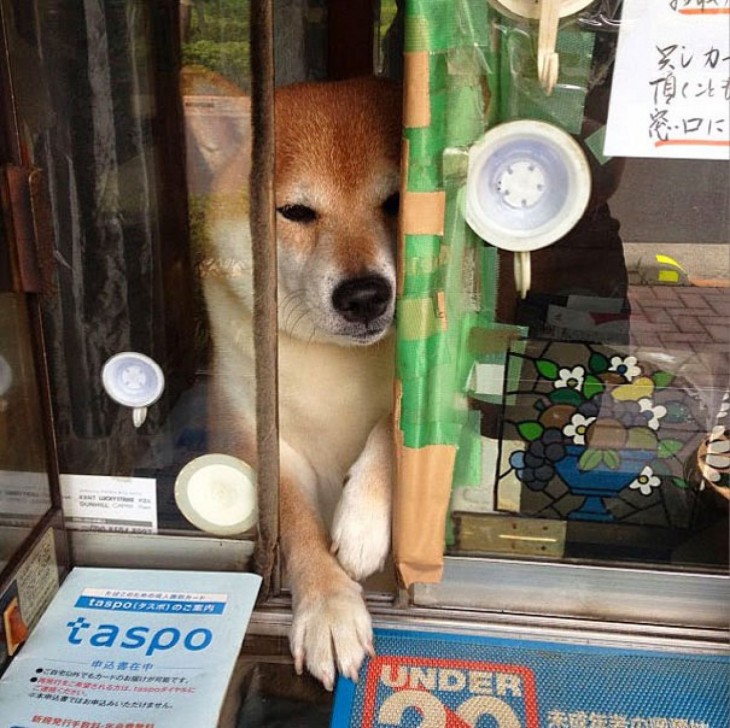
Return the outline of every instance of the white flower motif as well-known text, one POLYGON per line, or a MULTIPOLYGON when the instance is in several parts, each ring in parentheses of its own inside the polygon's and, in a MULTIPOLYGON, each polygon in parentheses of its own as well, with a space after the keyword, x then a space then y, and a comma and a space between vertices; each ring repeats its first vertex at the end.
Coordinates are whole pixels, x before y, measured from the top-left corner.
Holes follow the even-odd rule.
POLYGON ((629 382, 642 373, 641 369, 637 364, 637 358, 633 356, 628 356, 624 358, 617 356, 613 356, 610 361, 609 371, 613 371, 618 373, 625 377, 629 382))
POLYGON ((573 443, 577 445, 584 445, 586 432, 590 424, 596 420, 596 417, 586 417, 581 414, 577 413, 572 416, 570 423, 566 424, 562 431, 566 436, 572 438, 573 443))
POLYGON ((559 378, 555 381, 554 386, 556 389, 563 388, 569 388, 579 390, 583 384, 585 376, 585 372, 584 368, 580 366, 577 366, 572 369, 564 368, 560 369, 559 374, 559 378))
POLYGON ((647 419, 647 426, 653 430, 658 430, 660 425, 659 420, 667 414, 667 409, 661 405, 653 405, 652 401, 646 397, 637 401, 641 411, 647 419))
POLYGON ((659 487, 661 483, 660 478, 654 474, 652 468, 646 465, 636 479, 631 482, 629 486, 630 489, 638 490, 642 495, 647 496, 651 494, 653 489, 659 487))

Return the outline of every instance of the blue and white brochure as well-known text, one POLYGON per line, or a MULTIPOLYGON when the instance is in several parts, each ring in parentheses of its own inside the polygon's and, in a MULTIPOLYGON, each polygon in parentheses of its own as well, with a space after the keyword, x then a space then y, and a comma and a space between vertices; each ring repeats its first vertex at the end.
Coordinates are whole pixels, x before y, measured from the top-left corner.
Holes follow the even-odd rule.
POLYGON ((261 578, 253 574, 82 568, 73 569, 30 637, 0 681, 0 728, 34 728, 45 725, 98 727, 130 725, 146 728, 215 728, 227 687, 260 588, 261 578))

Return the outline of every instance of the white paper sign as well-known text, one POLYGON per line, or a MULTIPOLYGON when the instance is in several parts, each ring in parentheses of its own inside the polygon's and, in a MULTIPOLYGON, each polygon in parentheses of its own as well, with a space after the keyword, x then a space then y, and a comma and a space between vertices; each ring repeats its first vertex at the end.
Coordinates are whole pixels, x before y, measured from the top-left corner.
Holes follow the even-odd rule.
POLYGON ((609 110, 604 155, 609 156, 708 159, 730 159, 730 0, 624 0, 609 110))
POLYGON ((8 727, 64 726, 70 728, 215 728, 225 694, 262 579, 254 574, 75 568, 67 578, 41 620, 0 681, 0 726, 8 727))
POLYGON ((60 480, 63 510, 66 526, 73 529, 87 529, 111 531, 145 533, 156 533, 157 525, 156 482, 154 478, 131 477, 127 478, 118 477, 62 474, 60 480))

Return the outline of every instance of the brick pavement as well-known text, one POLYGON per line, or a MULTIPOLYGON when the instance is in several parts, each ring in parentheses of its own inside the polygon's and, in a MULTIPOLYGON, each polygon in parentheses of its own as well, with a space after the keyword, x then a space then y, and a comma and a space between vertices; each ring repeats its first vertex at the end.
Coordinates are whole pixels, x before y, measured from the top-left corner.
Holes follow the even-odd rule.
POLYGON ((730 352, 730 287, 664 286, 630 285, 629 296, 632 305, 631 326, 631 343, 636 346, 719 354, 723 361, 730 352))

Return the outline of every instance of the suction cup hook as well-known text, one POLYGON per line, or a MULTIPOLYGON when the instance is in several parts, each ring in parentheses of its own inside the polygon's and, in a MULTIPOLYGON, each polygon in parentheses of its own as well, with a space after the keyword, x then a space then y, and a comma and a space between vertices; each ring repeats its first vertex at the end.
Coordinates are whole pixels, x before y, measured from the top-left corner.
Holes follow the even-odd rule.
POLYGON ((559 70, 559 56, 556 50, 559 20, 568 16, 575 15, 590 5, 594 0, 488 0, 491 5, 506 16, 517 19, 521 18, 539 21, 538 40, 538 77, 544 89, 549 96, 557 82, 559 70))
POLYGON ((132 415, 133 423, 135 428, 139 428, 145 422, 147 415, 147 407, 139 407, 133 408, 132 415))
POLYGON ((547 95, 551 94, 557 81, 559 70, 559 54, 555 51, 556 47, 560 14, 561 0, 541 0, 540 5, 538 40, 538 55, 537 59, 538 77, 543 88, 547 95))
POLYGON ((499 125, 489 131, 470 150, 466 189, 465 219, 471 228, 490 245, 515 253, 515 279, 518 292, 524 299, 531 285, 531 266, 530 251, 541 249, 559 240, 574 227, 585 211, 590 196, 591 182, 590 167, 582 150, 575 140, 560 128, 540 121, 520 120, 499 125))
POLYGON ((117 403, 132 408, 132 418, 135 428, 139 428, 146 420, 148 408, 158 400, 164 390, 165 381, 162 370, 153 359, 137 352, 122 352, 110 358, 105 364, 102 371, 102 383, 107 394, 117 403))
POLYGON ((515 253, 514 264, 514 270, 516 290, 522 299, 526 297, 531 285, 531 259, 529 251, 519 251, 515 253))

